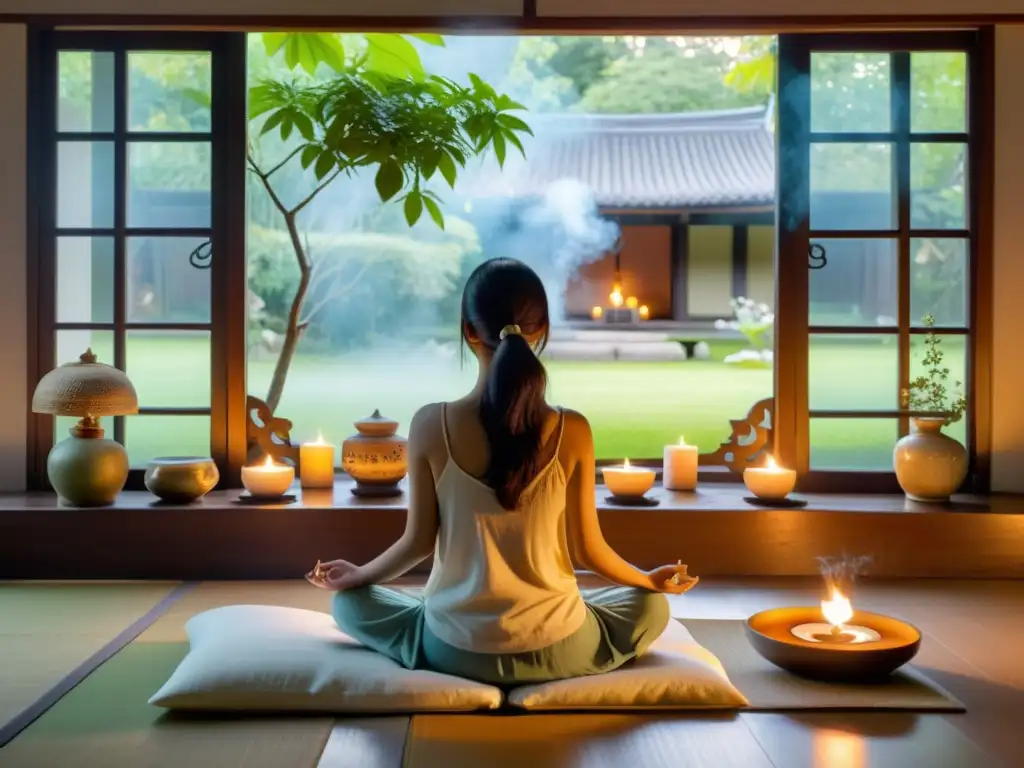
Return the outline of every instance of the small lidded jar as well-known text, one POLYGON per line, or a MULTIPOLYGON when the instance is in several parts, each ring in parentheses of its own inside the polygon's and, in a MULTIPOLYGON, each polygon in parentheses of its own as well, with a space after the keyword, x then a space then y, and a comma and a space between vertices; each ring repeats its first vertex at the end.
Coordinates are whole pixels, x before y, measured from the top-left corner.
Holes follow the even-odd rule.
POLYGON ((381 415, 378 409, 369 417, 356 421, 354 425, 358 433, 346 439, 342 444, 342 469, 357 481, 352 491, 356 496, 393 496, 401 493, 398 485, 408 472, 407 439, 397 434, 398 422, 381 415))

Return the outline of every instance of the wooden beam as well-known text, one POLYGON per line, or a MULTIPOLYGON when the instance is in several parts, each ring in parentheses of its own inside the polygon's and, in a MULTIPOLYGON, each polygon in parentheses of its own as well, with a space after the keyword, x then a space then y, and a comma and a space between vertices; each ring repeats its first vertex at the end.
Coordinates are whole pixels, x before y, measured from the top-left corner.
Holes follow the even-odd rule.
POLYGON ((687 262, 688 228, 687 224, 677 224, 672 227, 670 252, 671 296, 672 316, 674 320, 681 321, 689 319, 687 290, 687 262))
POLYGON ((735 224, 732 229, 731 267, 732 275, 731 279, 732 289, 732 296, 737 297, 746 297, 748 292, 748 229, 746 225, 735 224))

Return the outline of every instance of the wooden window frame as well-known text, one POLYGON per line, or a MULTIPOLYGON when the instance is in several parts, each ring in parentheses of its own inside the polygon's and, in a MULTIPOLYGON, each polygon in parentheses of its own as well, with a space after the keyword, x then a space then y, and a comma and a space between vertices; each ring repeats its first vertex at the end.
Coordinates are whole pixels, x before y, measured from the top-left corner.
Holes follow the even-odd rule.
MULTIPOLYGON (((809 322, 809 247, 814 238, 890 238, 898 242, 899 306, 899 387, 905 387, 910 377, 910 337, 927 331, 910 325, 910 240, 916 236, 957 236, 969 240, 968 324, 964 330, 936 329, 943 335, 968 335, 966 383, 969 471, 964 490, 980 493, 989 491, 990 435, 991 269, 992 120, 986 119, 993 107, 993 43, 991 29, 973 31, 893 33, 838 33, 779 35, 778 80, 787 97, 779 100, 777 154, 787 158, 777 166, 776 351, 787 365, 775 367, 775 451, 781 462, 798 470, 801 490, 849 492, 898 492, 899 488, 894 472, 840 471, 813 470, 810 465, 810 419, 828 417, 833 413, 809 409, 809 341, 812 333, 880 333, 877 328, 811 326, 809 322), (809 221, 809 148, 814 140, 884 141, 894 146, 896 226, 891 232, 812 230, 809 221), (810 52, 876 52, 893 54, 891 131, 880 134, 860 133, 825 135, 810 131, 810 52), (930 232, 910 227, 910 147, 915 143, 944 141, 965 142, 968 154, 967 229, 930 232), (900 92, 909 95, 910 51, 966 52, 967 57, 966 132, 953 134, 911 132, 909 102, 899 103, 900 92)), ((878 412, 834 413, 846 418, 897 418, 900 435, 907 434, 910 414, 896 409, 878 412)))
MULTIPOLYGON (((239 139, 246 129, 246 93, 237 87, 238 77, 245 78, 245 33, 187 31, 73 31, 33 28, 30 33, 30 93, 38 95, 29 108, 28 234, 29 296, 29 358, 27 368, 29 398, 40 378, 55 366, 56 333, 60 330, 100 330, 114 333, 114 360, 102 361, 124 369, 126 333, 132 330, 201 330, 210 332, 211 372, 210 407, 194 408, 139 407, 142 415, 210 415, 210 453, 221 471, 221 486, 236 486, 245 457, 245 342, 246 338, 245 269, 245 146, 239 139), (131 323, 126 320, 126 242, 130 236, 199 236, 211 239, 210 323, 131 323), (211 152, 211 220, 208 228, 129 228, 126 223, 127 147, 131 139, 160 142, 209 141, 211 152), (209 51, 211 55, 211 128, 209 133, 131 133, 127 123, 127 52, 168 51, 209 51), (114 242, 114 315, 111 323, 58 323, 56 317, 56 237, 71 235, 112 237, 114 242), (57 151, 59 139, 112 141, 114 148, 113 184, 114 218, 113 227, 57 228, 57 151), (114 130, 105 132, 57 132, 58 53, 77 50, 114 53, 114 130)), ((55 441, 53 416, 30 413, 27 446, 27 487, 31 490, 49 489, 45 460, 55 441)), ((109 436, 124 442, 124 417, 115 417, 107 427, 109 436)), ((131 469, 126 489, 142 489, 144 469, 131 469)))

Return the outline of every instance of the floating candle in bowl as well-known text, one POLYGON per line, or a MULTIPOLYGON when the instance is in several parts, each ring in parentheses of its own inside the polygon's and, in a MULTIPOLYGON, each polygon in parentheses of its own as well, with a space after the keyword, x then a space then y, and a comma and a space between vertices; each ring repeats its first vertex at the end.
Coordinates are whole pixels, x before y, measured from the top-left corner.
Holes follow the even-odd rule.
POLYGON ((627 458, 622 466, 610 466, 601 468, 605 485, 614 496, 628 498, 640 498, 653 486, 656 475, 655 471, 647 468, 631 466, 627 458))
POLYGON ((335 476, 334 447, 323 439, 322 435, 318 435, 317 441, 300 444, 300 482, 302 487, 313 489, 333 487, 335 476))
POLYGON ((696 488, 698 467, 698 448, 687 444, 681 436, 678 445, 665 445, 663 459, 663 485, 667 490, 680 491, 691 491, 696 488))
POLYGON ((268 454, 264 463, 257 465, 242 467, 241 472, 242 484, 254 498, 278 498, 286 493, 294 480, 294 468, 289 465, 275 463, 268 454))
POLYGON ((753 495, 761 499, 772 500, 783 500, 793 491, 796 481, 796 471, 779 467, 770 455, 764 467, 747 467, 743 473, 743 479, 746 486, 753 495))

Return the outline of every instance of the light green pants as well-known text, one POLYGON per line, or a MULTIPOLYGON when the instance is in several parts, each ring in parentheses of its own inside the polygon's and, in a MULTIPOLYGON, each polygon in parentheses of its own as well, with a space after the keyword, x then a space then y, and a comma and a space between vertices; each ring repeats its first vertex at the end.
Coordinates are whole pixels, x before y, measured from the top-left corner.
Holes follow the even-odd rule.
POLYGON ((634 588, 614 587, 582 591, 588 609, 586 621, 574 634, 548 647, 535 651, 509 654, 475 653, 452 647, 435 636, 425 624, 423 596, 380 586, 337 592, 333 599, 333 615, 340 629, 366 646, 386 655, 410 669, 429 669, 496 685, 532 683, 604 673, 615 669, 643 653, 664 630, 670 618, 669 603, 664 595, 634 588))

